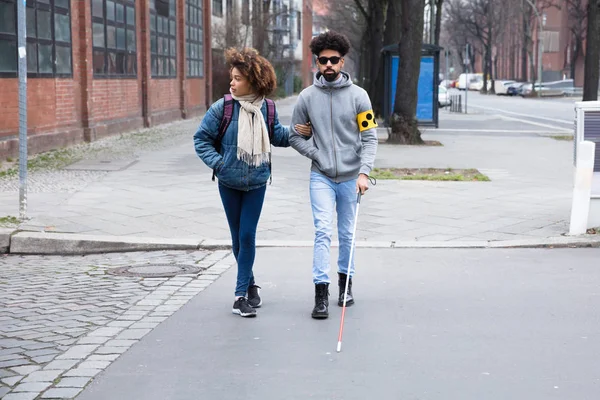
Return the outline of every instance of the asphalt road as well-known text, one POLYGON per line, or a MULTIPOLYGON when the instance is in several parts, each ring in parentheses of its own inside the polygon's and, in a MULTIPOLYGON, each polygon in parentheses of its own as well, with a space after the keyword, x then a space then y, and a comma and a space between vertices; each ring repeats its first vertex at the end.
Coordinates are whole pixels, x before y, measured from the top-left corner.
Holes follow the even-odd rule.
POLYGON ((356 305, 347 312, 342 353, 335 353, 341 308, 332 305, 330 320, 312 321, 311 249, 259 249, 255 273, 263 289, 264 304, 257 318, 248 320, 231 314, 235 267, 135 345, 90 384, 77 400, 134 399, 155 400, 197 400, 368 399, 486 400, 527 399, 597 399, 600 392, 600 323, 596 313, 600 296, 599 249, 515 249, 493 250, 442 249, 358 249, 355 288, 356 305))
POLYGON ((501 115, 507 119, 524 123, 527 128, 521 125, 521 129, 536 129, 540 128, 555 129, 567 129, 572 131, 575 116, 574 109, 574 103, 579 99, 571 98, 542 98, 542 99, 501 96, 495 95, 482 95, 476 92, 470 91, 467 96, 467 104, 468 110, 477 113, 482 113, 490 115, 501 115))

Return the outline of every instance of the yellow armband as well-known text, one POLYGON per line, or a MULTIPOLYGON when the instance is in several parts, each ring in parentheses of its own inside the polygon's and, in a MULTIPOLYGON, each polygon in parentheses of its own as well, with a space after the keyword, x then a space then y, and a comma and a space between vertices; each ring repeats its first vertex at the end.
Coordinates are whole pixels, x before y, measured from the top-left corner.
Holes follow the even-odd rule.
POLYGON ((378 127, 378 126, 375 120, 373 111, 372 110, 368 110, 357 115, 357 120, 360 133, 366 130, 378 127))

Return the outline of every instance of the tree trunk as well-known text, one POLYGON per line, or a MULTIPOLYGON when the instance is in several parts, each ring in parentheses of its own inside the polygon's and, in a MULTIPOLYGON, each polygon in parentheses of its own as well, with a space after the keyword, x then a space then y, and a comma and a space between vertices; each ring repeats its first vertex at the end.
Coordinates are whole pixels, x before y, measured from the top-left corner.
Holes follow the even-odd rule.
POLYGON ((401 12, 402 18, 400 43, 399 48, 399 63, 397 84, 393 114, 390 119, 391 131, 388 139, 388 143, 415 144, 423 144, 416 117, 416 110, 418 94, 418 80, 420 72, 421 52, 423 41, 424 9, 424 0, 401 0, 401 12))
POLYGON ((483 70, 483 86, 481 90, 482 95, 483 94, 487 94, 487 86, 488 78, 490 75, 490 64, 489 62, 491 50, 490 49, 491 45, 485 44, 484 47, 483 70))
MULTIPOLYGON (((401 23, 400 14, 400 5, 398 4, 398 0, 387 0, 387 8, 383 38, 383 46, 399 43, 400 35, 400 27, 401 23)), ((376 76, 373 92, 370 95, 373 107, 373 110, 376 116, 382 116, 384 91, 384 66, 382 62, 379 62, 378 72, 376 76)))
POLYGON ((523 13, 523 30, 521 58, 521 79, 524 83, 528 81, 528 36, 527 34, 528 26, 525 13, 523 13))
POLYGON ((598 99, 598 92, 600 69, 600 0, 589 0, 588 7, 588 17, 587 36, 585 63, 583 97, 583 101, 594 101, 598 99))
POLYGON ((443 0, 436 0, 435 2, 436 6, 435 25, 434 43, 435 45, 439 45, 440 41, 440 36, 442 21, 442 10, 443 0))
POLYGON ((385 25, 383 42, 384 46, 399 43, 400 38, 401 34, 400 30, 401 24, 401 6, 399 0, 387 0, 388 2, 385 25))
POLYGON ((367 61, 369 64, 369 73, 365 76, 366 80, 364 89, 368 92, 371 97, 374 95, 375 82, 376 78, 375 73, 379 71, 379 66, 381 58, 381 51, 383 43, 383 25, 385 21, 384 14, 384 6, 385 1, 379 0, 369 0, 369 21, 367 30, 368 40, 368 56, 367 61))

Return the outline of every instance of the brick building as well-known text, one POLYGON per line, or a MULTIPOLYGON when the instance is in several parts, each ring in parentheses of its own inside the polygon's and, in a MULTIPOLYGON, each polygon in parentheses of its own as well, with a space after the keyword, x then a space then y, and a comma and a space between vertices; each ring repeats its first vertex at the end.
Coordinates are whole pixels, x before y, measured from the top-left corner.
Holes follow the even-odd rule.
MULTIPOLYGON (((530 81, 537 80, 538 60, 538 47, 541 41, 543 45, 542 69, 544 82, 573 78, 575 86, 581 87, 583 83, 585 40, 577 53, 574 48, 576 44, 571 30, 573 25, 582 22, 573 20, 566 2, 560 1, 561 7, 550 7, 542 10, 542 17, 543 31, 538 36, 539 22, 535 17, 532 22, 533 52, 533 61, 526 57, 527 63, 526 67, 522 66, 522 34, 512 26, 506 40, 495 49, 498 57, 497 68, 497 78, 522 78, 526 69, 526 79, 530 81), (531 69, 531 63, 534 67, 533 75, 531 69)), ((582 8, 586 10, 587 2, 582 1, 582 8)))
MULTIPOLYGON (((211 102, 210 44, 210 30, 211 0, 27 0, 28 136, 29 152, 33 153, 85 141, 92 141, 108 135, 201 114, 211 102)), ((17 4, 15 0, 0 0, 0 159, 18 154, 17 4)))

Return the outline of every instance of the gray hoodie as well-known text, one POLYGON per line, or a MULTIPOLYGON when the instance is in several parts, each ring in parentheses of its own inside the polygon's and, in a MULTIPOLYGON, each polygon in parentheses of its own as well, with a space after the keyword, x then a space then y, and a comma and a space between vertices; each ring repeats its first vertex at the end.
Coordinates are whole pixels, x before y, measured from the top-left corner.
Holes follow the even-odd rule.
POLYGON ((289 139, 290 145, 300 153, 312 160, 311 170, 324 175, 336 182, 342 182, 357 178, 360 172, 368 175, 373 167, 378 142, 375 128, 360 132, 357 121, 357 115, 363 112, 372 110, 371 102, 366 91, 351 82, 350 75, 342 71, 341 78, 334 82, 327 82, 320 73, 316 73, 313 85, 303 90, 300 94, 293 112, 289 139), (311 121, 313 135, 308 139, 298 134, 294 128, 294 124, 302 124, 311 121))

